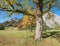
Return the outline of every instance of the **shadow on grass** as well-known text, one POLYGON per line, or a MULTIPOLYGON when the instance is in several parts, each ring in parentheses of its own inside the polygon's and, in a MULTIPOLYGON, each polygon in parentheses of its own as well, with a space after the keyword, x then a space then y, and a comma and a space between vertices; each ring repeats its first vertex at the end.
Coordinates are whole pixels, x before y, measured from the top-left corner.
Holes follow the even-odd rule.
MULTIPOLYGON (((60 36, 60 30, 59 32, 55 31, 51 31, 53 32, 46 32, 42 33, 42 38, 44 38, 51 37, 49 36, 56 38, 54 37, 60 36)), ((33 36, 28 36, 33 38, 35 37, 33 36)))
POLYGON ((48 32, 42 33, 42 38, 46 38, 54 35, 58 33, 54 31, 52 32, 48 32))
POLYGON ((54 32, 50 32, 42 33, 42 38, 46 38, 51 36, 52 37, 57 39, 57 41, 58 39, 60 43, 60 31, 52 31, 54 32))

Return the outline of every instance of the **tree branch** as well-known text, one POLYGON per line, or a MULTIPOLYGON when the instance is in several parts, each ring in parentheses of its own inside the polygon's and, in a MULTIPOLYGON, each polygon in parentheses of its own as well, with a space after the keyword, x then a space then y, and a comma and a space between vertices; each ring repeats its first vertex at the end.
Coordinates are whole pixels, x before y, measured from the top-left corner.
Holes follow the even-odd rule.
POLYGON ((20 6, 23 10, 22 4, 20 3, 16 3, 17 6, 20 6))
POLYGON ((14 10, 2 9, 4 8, 0 9, 0 11, 12 12, 15 13, 22 13, 28 15, 35 16, 37 14, 31 11, 21 10, 14 10))
POLYGON ((43 11, 44 14, 49 11, 52 7, 52 5, 54 2, 54 0, 50 0, 50 2, 47 8, 47 10, 43 11))
POLYGON ((6 0, 6 1, 14 10, 14 6, 10 4, 12 3, 9 2, 9 0, 6 0))

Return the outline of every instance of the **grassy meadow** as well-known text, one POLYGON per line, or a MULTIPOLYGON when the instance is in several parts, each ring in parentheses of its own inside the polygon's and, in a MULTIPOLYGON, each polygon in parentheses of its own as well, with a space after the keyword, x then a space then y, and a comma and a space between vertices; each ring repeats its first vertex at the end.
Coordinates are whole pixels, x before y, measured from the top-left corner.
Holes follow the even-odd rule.
MULTIPOLYGON (((0 30, 0 46, 60 46, 60 36, 59 38, 60 34, 60 31, 56 30, 58 32, 56 34, 51 36, 51 34, 49 37, 43 38, 44 39, 40 42, 35 40, 34 37, 34 29, 32 33, 30 30, 19 30, 16 28, 10 27, 5 30, 0 30)), ((50 34, 52 32, 51 30, 50 34)), ((48 31, 47 35, 49 33, 48 31)))

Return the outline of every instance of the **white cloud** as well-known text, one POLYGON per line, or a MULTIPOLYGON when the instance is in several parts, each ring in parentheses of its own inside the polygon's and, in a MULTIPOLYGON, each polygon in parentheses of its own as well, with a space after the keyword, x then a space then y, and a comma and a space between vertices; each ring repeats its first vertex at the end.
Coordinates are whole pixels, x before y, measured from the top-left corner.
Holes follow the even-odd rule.
POLYGON ((47 26, 52 27, 55 25, 54 22, 55 21, 57 23, 60 25, 60 16, 57 15, 51 12, 48 12, 51 14, 49 15, 54 15, 55 17, 54 16, 54 21, 52 19, 47 19, 45 18, 50 14, 47 13, 44 14, 43 19, 45 22, 47 26))
POLYGON ((60 16, 56 16, 54 19, 60 26, 60 16))

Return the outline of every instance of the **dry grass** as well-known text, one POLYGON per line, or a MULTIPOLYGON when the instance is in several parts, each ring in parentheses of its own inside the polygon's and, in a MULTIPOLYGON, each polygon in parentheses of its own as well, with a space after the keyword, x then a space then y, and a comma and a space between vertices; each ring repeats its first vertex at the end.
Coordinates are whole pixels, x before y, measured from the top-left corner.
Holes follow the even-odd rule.
POLYGON ((13 29, 14 30, 11 29, 7 30, 9 29, 3 31, 2 29, 0 32, 0 46, 60 46, 60 45, 59 41, 55 38, 50 37, 44 38, 41 42, 37 41, 36 41, 31 37, 28 36, 34 36, 34 31, 32 32, 28 31, 30 30, 25 31, 27 30, 21 31, 17 30, 13 29))

